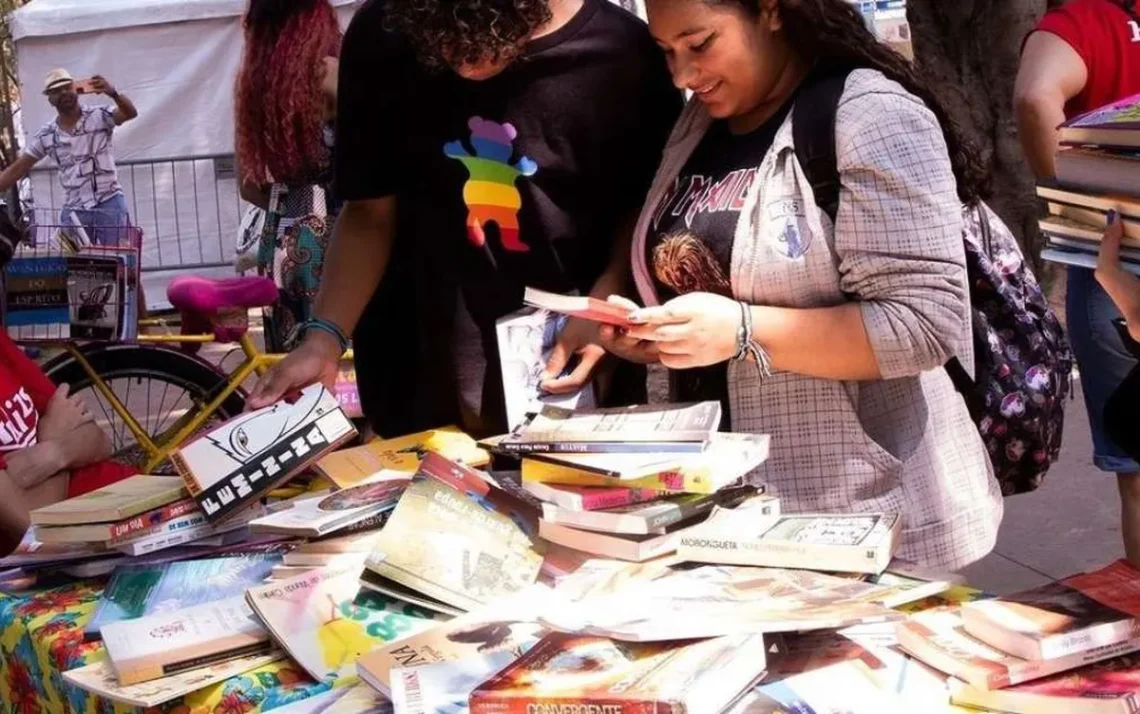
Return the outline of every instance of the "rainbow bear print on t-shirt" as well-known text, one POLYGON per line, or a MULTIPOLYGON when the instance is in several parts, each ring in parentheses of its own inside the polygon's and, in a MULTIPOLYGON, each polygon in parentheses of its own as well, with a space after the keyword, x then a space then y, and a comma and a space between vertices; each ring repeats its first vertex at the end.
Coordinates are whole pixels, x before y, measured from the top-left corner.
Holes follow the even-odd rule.
POLYGON ((521 207, 521 196, 515 184, 519 176, 533 176, 538 170, 537 163, 524 155, 511 164, 517 130, 509 123, 501 124, 473 116, 467 124, 471 131, 470 142, 475 154, 469 153, 461 141, 450 142, 444 146, 444 155, 462 162, 468 171, 469 179, 463 188, 463 197, 468 209, 467 228, 469 240, 480 249, 486 245, 485 226, 494 222, 498 227, 503 249, 514 252, 528 252, 530 247, 521 240, 519 233, 518 214, 521 207))

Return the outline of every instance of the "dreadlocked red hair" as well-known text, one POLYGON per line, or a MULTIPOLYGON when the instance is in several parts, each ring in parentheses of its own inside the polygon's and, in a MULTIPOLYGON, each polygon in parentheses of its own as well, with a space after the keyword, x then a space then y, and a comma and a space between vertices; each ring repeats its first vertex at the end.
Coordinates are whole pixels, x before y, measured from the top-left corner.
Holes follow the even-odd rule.
POLYGON ((341 33, 335 13, 328 0, 251 0, 244 19, 245 46, 241 68, 236 83, 236 156, 243 179, 260 184, 300 180, 318 173, 330 160, 322 138, 321 61, 326 57, 340 55, 341 33))

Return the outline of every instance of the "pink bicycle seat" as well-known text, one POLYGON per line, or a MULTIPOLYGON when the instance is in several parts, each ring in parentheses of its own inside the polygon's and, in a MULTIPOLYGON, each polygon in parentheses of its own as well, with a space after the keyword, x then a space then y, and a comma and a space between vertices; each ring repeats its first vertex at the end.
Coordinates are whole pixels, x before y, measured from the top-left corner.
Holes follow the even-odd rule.
POLYGON ((170 302, 179 312, 211 316, 223 311, 238 309, 246 309, 269 306, 277 299, 278 289, 271 279, 263 277, 239 277, 224 279, 212 279, 193 276, 181 276, 171 281, 167 289, 167 295, 170 302))

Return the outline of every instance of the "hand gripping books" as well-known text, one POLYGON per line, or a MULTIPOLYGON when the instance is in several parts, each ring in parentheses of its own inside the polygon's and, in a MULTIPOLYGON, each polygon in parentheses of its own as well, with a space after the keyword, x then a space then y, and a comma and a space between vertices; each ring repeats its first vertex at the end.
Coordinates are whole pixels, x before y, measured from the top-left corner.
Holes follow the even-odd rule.
POLYGON ((190 492, 211 522, 221 519, 249 504, 323 455, 353 437, 357 433, 341 410, 335 398, 320 384, 304 389, 294 403, 283 401, 231 420, 182 447, 171 457, 190 492))

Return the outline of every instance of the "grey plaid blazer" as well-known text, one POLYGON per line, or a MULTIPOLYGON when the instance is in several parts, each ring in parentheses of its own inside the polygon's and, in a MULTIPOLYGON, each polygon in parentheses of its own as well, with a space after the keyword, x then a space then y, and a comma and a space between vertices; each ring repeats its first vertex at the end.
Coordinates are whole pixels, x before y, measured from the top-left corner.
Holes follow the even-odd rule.
MULTIPOLYGON (((782 499, 786 512, 898 512, 905 519, 900 556, 928 566, 957 570, 992 550, 1003 511, 1002 498, 977 429, 942 366, 953 355, 972 366, 972 348, 963 238, 976 224, 965 219, 939 123, 922 102, 876 71, 858 70, 849 77, 836 118, 837 155, 842 187, 836 224, 816 206, 810 184, 795 156, 790 112, 745 199, 733 246, 731 280, 735 298, 754 304, 809 308, 857 300, 884 379, 872 382, 840 382, 779 371, 762 379, 753 363, 732 363, 728 370, 733 429, 773 435, 771 459, 749 477, 768 484, 782 499)), ((700 102, 690 102, 672 133, 635 234, 632 258, 637 286, 645 304, 658 303, 645 252, 651 216, 712 122, 700 102)))

